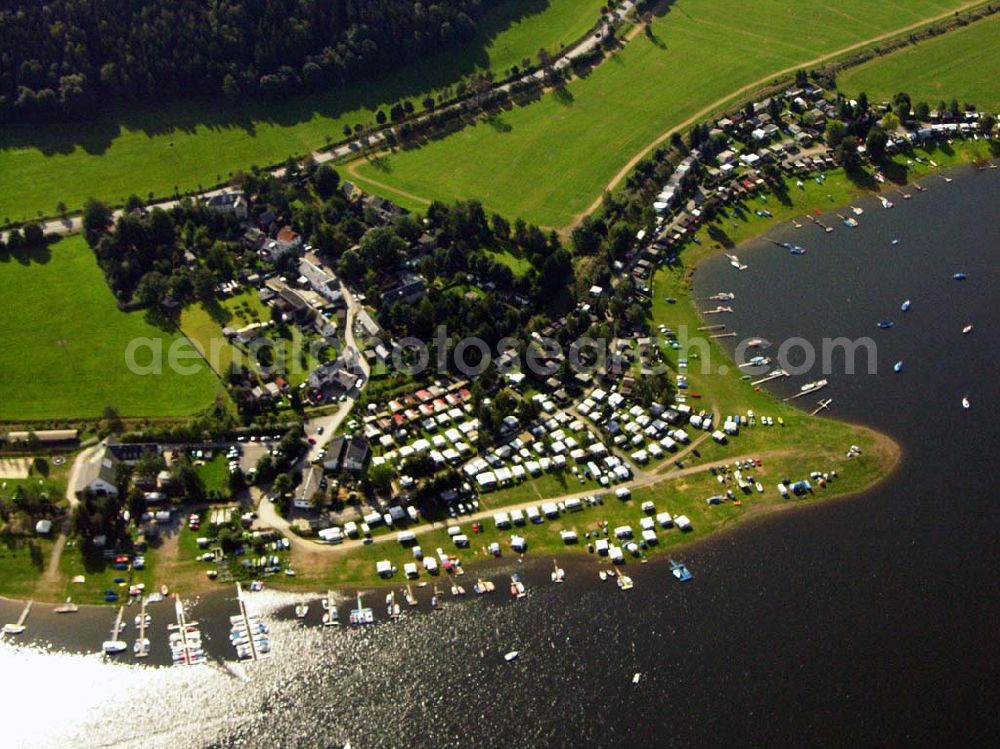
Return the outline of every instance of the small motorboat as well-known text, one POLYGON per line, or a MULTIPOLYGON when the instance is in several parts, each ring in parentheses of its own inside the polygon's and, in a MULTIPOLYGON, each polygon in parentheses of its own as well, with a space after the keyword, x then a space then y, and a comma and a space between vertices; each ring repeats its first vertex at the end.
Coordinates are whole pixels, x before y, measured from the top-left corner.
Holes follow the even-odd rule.
POLYGON ((901 359, 900 361, 898 361, 893 365, 893 369, 895 373, 899 373, 901 372, 903 367, 903 363, 901 359))
POLYGON ((602 570, 599 570, 599 576, 600 580, 605 581, 607 580, 607 575, 606 571, 602 570))
POLYGON ((877 326, 881 329, 888 329, 893 326, 893 322, 888 320, 883 320, 878 322, 877 326))
POLYGON ((632 682, 634 685, 639 684, 639 683, 641 679, 641 672, 637 672, 633 675, 632 682))
POLYGON ((618 572, 616 582, 620 590, 624 591, 631 590, 634 586, 632 579, 628 576, 618 572))
POLYGON ((974 325, 970 323, 962 329, 962 334, 966 334, 970 333, 973 329, 974 325))
POLYGON ((895 238, 891 240, 891 245, 894 246, 898 245, 899 241, 901 241, 897 238, 895 238))
POLYGON ((555 560, 553 560, 554 564, 554 569, 551 575, 551 579, 553 583, 563 583, 565 579, 565 571, 561 568, 560 568, 555 560))
POLYGON ((691 580, 693 576, 686 566, 671 559, 670 562, 672 575, 679 581, 683 582, 691 580))
POLYGON ((150 647, 150 640, 147 638, 142 638, 135 641, 133 647, 133 652, 136 658, 144 658, 149 655, 150 647))
POLYGON ((507 652, 504 656, 505 662, 511 662, 517 659, 519 655, 519 651, 514 650, 507 652))
POLYGON ((911 300, 907 299, 901 305, 901 309, 904 313, 905 312, 909 310, 911 306, 911 300))
POLYGON ((26 627, 24 625, 12 623, 8 623, 3 626, 2 630, 3 634, 10 635, 16 635, 21 634, 25 631, 26 627))
POLYGON ((968 398, 969 397, 963 397, 962 402, 962 404, 963 408, 968 409, 970 408, 970 402, 968 398))
POLYGON ((295 612, 296 618, 300 619, 304 619, 307 614, 309 609, 308 604, 304 603, 298 603, 295 608, 295 612))
POLYGON ((965 272, 958 272, 953 274, 953 279, 957 281, 961 281, 966 280, 967 276, 965 272))
POLYGON ((510 590, 512 596, 518 599, 524 598, 526 595, 525 587, 518 574, 511 574, 511 583, 510 590))
POLYGON ((102 649, 105 654, 111 655, 123 652, 127 649, 127 643, 121 640, 107 640, 102 645, 102 649))

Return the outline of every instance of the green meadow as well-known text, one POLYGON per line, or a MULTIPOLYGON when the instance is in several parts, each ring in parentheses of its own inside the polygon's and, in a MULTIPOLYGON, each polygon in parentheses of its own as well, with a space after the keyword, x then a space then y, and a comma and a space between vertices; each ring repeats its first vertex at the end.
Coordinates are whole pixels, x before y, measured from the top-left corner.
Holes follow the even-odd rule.
POLYGON ((838 77, 838 88, 853 96, 864 90, 873 101, 891 98, 896 93, 902 91, 909 93, 914 101, 927 101, 933 109, 941 99, 949 102, 956 97, 960 103, 971 102, 982 110, 1000 111, 1000 88, 996 83, 1000 76, 1000 16, 995 15, 966 27, 915 45, 848 70, 838 77))
MULTIPOLYGON (((147 339, 166 352, 179 337, 149 325, 143 313, 120 312, 92 253, 81 236, 73 236, 36 251, 0 254, 0 296, 7 309, 0 347, 0 421, 16 421, 99 417, 108 405, 121 415, 175 417, 190 415, 212 404, 219 383, 205 366, 196 375, 184 376, 167 371, 159 376, 133 374, 126 366, 125 353, 130 340, 147 339)), ((143 364, 148 354, 140 353, 136 358, 143 364)))
POLYGON ((0 130, 0 223, 55 214, 59 201, 76 210, 91 195, 120 204, 129 194, 165 196, 223 181, 235 170, 278 163, 290 155, 301 155, 343 138, 343 126, 373 121, 375 111, 403 98, 413 101, 419 112, 422 98, 478 70, 492 69, 499 76, 526 57, 534 58, 541 47, 553 52, 582 36, 597 20, 602 0, 507 0, 480 20, 478 38, 378 81, 276 103, 229 104, 224 101, 129 107, 84 124, 3 126, 0 130))
POLYGON ((940 16, 965 4, 956 0, 914 0, 873 3, 863 0, 678 0, 651 26, 651 35, 640 33, 624 49, 583 78, 531 105, 506 112, 423 147, 361 163, 353 170, 362 185, 393 197, 375 182, 430 199, 477 198, 493 210, 548 226, 565 226, 587 209, 630 159, 671 128, 738 98, 742 88, 753 87, 785 70, 806 66, 882 36, 940 16))

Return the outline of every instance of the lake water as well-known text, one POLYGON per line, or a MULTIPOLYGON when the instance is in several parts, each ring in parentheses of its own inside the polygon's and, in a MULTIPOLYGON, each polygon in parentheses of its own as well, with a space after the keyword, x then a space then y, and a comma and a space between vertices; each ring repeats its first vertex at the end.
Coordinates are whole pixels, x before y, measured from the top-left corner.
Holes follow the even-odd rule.
MULTIPOLYGON (((682 552, 697 578, 688 585, 674 584, 662 562, 630 568, 637 587, 627 595, 599 581, 587 559, 567 561, 567 584, 548 585, 549 559, 496 569, 497 594, 365 630, 306 627, 288 617, 288 597, 274 593, 256 594, 252 606, 279 611, 272 619, 275 657, 256 664, 233 664, 223 622, 236 609, 230 593, 214 594, 192 604, 192 614, 207 623, 208 648, 220 661, 204 669, 167 669, 101 663, 99 656, 0 644, 2 744, 18 746, 338 746, 349 739, 354 747, 565 747, 643 742, 653 746, 985 746, 1000 739, 1000 702, 996 691, 1000 666, 1000 484, 993 470, 1000 437, 997 355, 1000 336, 993 289, 1000 288, 1000 172, 965 169, 948 185, 937 176, 924 180, 928 190, 887 210, 866 199, 858 228, 850 230, 828 217, 836 232, 781 227, 770 236, 807 247, 802 257, 760 240, 738 250, 749 271, 738 273, 719 256, 695 273, 696 297, 727 289, 738 295, 725 322, 744 336, 769 339, 871 336, 879 346, 877 375, 828 375, 834 416, 870 424, 894 436, 906 451, 900 469, 871 493, 753 521, 682 552), (530 596, 514 604, 500 582, 516 566, 526 574, 530 596), (889 331, 875 327, 882 318, 896 321, 889 331), (514 664, 502 659, 513 648, 521 652, 514 664), (898 307, 905 297, 914 303, 905 316, 898 307), (976 321, 972 335, 959 334, 968 321, 976 321), (961 284, 950 277, 957 270, 969 274, 961 284), (905 361, 902 374, 890 370, 896 360, 905 361)), ((29 635, 93 651, 105 637, 114 612, 94 609, 61 619, 39 607, 29 621, 29 635)), ((169 604, 154 607, 154 647, 164 656, 169 604)), ((779 394, 789 394, 817 371, 775 385, 779 394)), ((9 621, 17 606, 0 601, 0 618, 9 621)), ((381 594, 368 600, 382 614, 381 594)))

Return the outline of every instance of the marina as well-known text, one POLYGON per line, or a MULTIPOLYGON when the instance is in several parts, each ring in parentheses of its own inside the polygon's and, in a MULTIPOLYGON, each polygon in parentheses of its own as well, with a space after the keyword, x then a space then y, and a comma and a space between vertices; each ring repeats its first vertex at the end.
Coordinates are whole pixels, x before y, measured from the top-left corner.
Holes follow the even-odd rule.
POLYGON ((261 621, 260 617, 249 612, 246 599, 240 583, 236 583, 236 590, 239 613, 230 617, 230 640, 236 650, 238 658, 243 659, 257 660, 270 654, 269 628, 261 621))
POLYGON ((197 621, 188 621, 185 612, 182 600, 175 595, 175 609, 176 623, 168 625, 169 637, 168 637, 171 653, 172 661, 175 666, 191 666, 205 663, 205 653, 202 645, 201 634, 197 621))
POLYGON ((124 606, 120 606, 117 611, 116 616, 111 631, 111 637, 103 642, 102 649, 105 655, 113 655, 123 652, 128 649, 127 643, 121 639, 121 633, 125 626, 124 617, 124 606))

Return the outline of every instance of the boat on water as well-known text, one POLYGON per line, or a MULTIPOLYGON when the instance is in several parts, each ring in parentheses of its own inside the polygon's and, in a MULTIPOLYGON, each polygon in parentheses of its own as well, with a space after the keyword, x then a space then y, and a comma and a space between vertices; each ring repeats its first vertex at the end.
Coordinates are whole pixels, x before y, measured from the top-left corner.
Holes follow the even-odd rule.
POLYGON ((364 625, 374 623, 374 616, 372 608, 363 607, 361 593, 357 592, 357 603, 356 608, 352 609, 349 614, 349 623, 357 625, 364 625))
POLYGON ((893 365, 893 369, 895 373, 899 373, 901 372, 903 367, 903 363, 901 359, 900 361, 898 361, 893 365))
POLYGON ((103 642, 102 647, 104 654, 109 655, 117 654, 127 650, 127 643, 121 640, 108 640, 103 642))
POLYGON ((891 245, 894 246, 898 245, 899 241, 901 241, 897 238, 895 238, 891 240, 891 245))
POLYGON ((554 565, 554 569, 551 575, 551 579, 553 583, 563 583, 565 579, 565 571, 559 567, 557 561, 553 560, 554 565))
POLYGON ((768 344, 764 339, 758 338, 754 338, 747 341, 747 346, 751 348, 760 348, 764 347, 768 344))
POLYGON ((628 576, 619 571, 618 570, 616 582, 619 589, 623 591, 631 590, 634 586, 632 579, 628 576))
POLYGON ((8 623, 3 626, 2 632, 7 635, 17 635, 23 633, 26 628, 23 624, 8 623))
POLYGON ((152 619, 151 615, 147 613, 143 614, 137 614, 134 619, 134 623, 135 627, 148 626, 151 624, 152 619))
POLYGON ((970 333, 973 329, 974 325, 970 323, 962 329, 962 334, 966 334, 970 333))
POLYGON ((407 605, 411 607, 417 606, 418 602, 414 594, 413 595, 412 587, 408 584, 405 589, 404 594, 407 605))
POLYGON ((494 583, 480 579, 479 578, 473 586, 473 591, 481 595, 483 594, 495 592, 495 587, 494 583))
POLYGON ((969 409, 971 404, 968 397, 963 397, 962 401, 962 405, 964 409, 969 409))
POLYGON ((678 581, 683 582, 691 580, 693 575, 684 564, 679 563, 672 559, 670 559, 671 573, 678 581))
POLYGON ((517 659, 519 655, 519 651, 513 650, 515 651, 510 651, 505 654, 504 658, 506 662, 511 662, 517 659))
POLYGON ((709 300, 718 301, 731 301, 735 300, 735 292, 719 292, 709 297, 709 300))
POLYGON ((599 576, 600 580, 605 581, 607 580, 607 575, 606 571, 602 570, 599 570, 599 576))
POLYGON ((642 675, 641 672, 637 672, 633 675, 632 682, 634 685, 639 684, 642 675))
POLYGON ((295 608, 295 612, 296 618, 300 619, 304 619, 308 613, 309 608, 307 603, 298 603, 295 608))
POLYGON ((806 250, 802 246, 794 245, 789 248, 790 253, 794 255, 801 255, 805 254, 806 250))
POLYGON ((805 384, 800 387, 800 393, 806 393, 825 387, 828 383, 827 379, 822 379, 817 381, 811 382, 805 384))
POLYGON ((953 279, 957 281, 962 281, 966 279, 967 277, 966 273, 962 272, 958 272, 953 274, 953 279))
POLYGON ((150 640, 147 638, 139 638, 134 642, 133 651, 134 656, 138 658, 144 658, 149 655, 150 647, 150 640))
POLYGON ((893 326, 893 322, 889 320, 882 320, 877 323, 877 326, 881 329, 888 329, 893 326))
POLYGON ((884 208, 888 209, 893 208, 894 204, 884 196, 878 196, 878 198, 884 208))
POLYGON ((79 611, 79 608, 76 604, 72 603, 72 599, 68 597, 64 603, 54 608, 54 613, 60 614, 75 613, 79 611))
POLYGON ((324 613, 322 617, 322 624, 325 626, 339 626, 339 615, 336 608, 329 608, 324 613))
POLYGON ((440 598, 439 591, 436 585, 433 588, 432 596, 430 602, 432 610, 439 610, 443 609, 443 605, 440 598))
POLYGON ((511 582, 510 589, 511 595, 517 599, 525 598, 526 594, 526 590, 523 582, 518 574, 516 573, 511 575, 511 582))
POLYGON ((396 602, 394 590, 389 592, 386 597, 386 610, 387 616, 391 619, 396 619, 400 617, 401 613, 401 606, 396 602))
POLYGON ((861 207, 857 207, 853 206, 851 208, 852 212, 856 215, 861 215, 865 212, 864 211, 861 207))
POLYGON ((911 300, 907 299, 901 305, 901 309, 904 313, 905 312, 909 310, 911 306, 911 300))
POLYGON ((737 255, 727 253, 726 256, 729 260, 731 266, 741 271, 745 270, 749 267, 742 263, 737 255))

